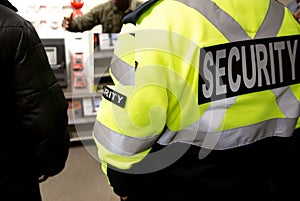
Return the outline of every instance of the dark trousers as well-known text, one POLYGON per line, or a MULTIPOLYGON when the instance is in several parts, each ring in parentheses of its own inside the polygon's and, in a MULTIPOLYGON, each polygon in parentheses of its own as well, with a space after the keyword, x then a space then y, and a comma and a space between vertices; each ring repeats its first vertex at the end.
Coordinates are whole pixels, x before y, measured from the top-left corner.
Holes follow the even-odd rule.
MULTIPOLYGON (((183 157, 170 166, 162 170, 144 175, 141 180, 136 181, 136 190, 131 193, 126 201, 295 201, 300 201, 300 167, 298 164, 300 161, 300 131, 298 135, 287 138, 274 137, 262 140, 253 144, 238 148, 220 151, 212 151, 203 159, 198 159, 200 148, 194 146, 190 147, 183 157)), ((182 144, 175 144, 174 146, 182 147, 182 144)))

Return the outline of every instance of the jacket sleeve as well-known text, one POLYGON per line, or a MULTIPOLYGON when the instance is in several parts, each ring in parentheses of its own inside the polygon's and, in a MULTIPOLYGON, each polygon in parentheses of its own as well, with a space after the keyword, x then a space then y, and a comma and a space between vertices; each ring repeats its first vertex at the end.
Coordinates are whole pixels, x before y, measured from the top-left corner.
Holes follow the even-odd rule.
POLYGON ((97 25, 99 25, 103 14, 103 5, 101 4, 93 8, 88 12, 81 16, 79 16, 73 19, 68 29, 67 29, 68 31, 77 32, 82 32, 90 30, 97 25))
POLYGON ((164 130, 167 118, 166 114, 168 107, 168 99, 169 95, 165 83, 165 68, 157 68, 153 65, 147 65, 147 62, 155 62, 152 56, 150 61, 142 55, 137 46, 137 40, 143 40, 133 24, 126 24, 119 35, 114 52, 114 56, 111 63, 110 70, 114 85, 105 87, 102 100, 97 115, 97 121, 94 127, 94 139, 98 149, 98 153, 102 166, 102 170, 107 176, 110 184, 114 192, 120 196, 127 196, 141 187, 145 177, 144 172, 145 159, 153 148, 162 131, 164 130), (124 104, 121 104, 124 99, 124 104))
POLYGON ((70 137, 67 131, 68 120, 67 111, 68 106, 62 90, 49 64, 48 59, 40 39, 35 30, 29 22, 24 22, 21 29, 17 30, 14 34, 19 34, 20 39, 15 56, 14 82, 15 92, 15 98, 17 110, 17 120, 20 124, 21 129, 26 138, 29 138, 33 149, 34 157, 36 162, 35 167, 37 176, 45 175, 50 176, 58 174, 64 167, 68 154, 70 137))

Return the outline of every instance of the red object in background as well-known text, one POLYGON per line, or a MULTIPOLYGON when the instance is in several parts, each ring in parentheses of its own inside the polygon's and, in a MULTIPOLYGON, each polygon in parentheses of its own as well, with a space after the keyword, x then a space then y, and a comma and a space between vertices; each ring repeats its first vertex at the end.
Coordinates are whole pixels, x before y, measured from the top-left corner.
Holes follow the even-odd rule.
POLYGON ((83 53, 75 53, 73 56, 73 69, 76 70, 82 70, 83 68, 83 53))
POLYGON ((73 73, 74 78, 74 82, 73 84, 74 88, 84 88, 86 85, 86 79, 85 74, 81 71, 74 71, 74 75, 73 73))
POLYGON ((72 0, 71 2, 71 6, 76 9, 81 9, 83 6, 84 2, 80 0, 72 0))
POLYGON ((83 6, 84 2, 80 0, 72 0, 71 2, 71 6, 75 9, 74 10, 72 13, 72 18, 74 18, 78 16, 81 16, 83 14, 81 10, 80 10, 83 6))
POLYGON ((100 50, 99 33, 98 35, 98 33, 94 33, 94 50, 100 50))

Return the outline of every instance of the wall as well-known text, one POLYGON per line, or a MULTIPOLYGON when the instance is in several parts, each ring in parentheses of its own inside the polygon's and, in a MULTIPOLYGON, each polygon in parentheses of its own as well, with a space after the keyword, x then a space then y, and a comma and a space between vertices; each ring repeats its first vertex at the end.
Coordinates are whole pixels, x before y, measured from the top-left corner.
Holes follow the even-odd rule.
MULTIPOLYGON (((71 6, 71 0, 10 0, 11 3, 18 9, 18 13, 33 24, 39 34, 40 38, 45 39, 61 38, 65 39, 66 51, 66 61, 68 74, 68 78, 69 82, 67 91, 73 92, 72 86, 74 86, 72 82, 73 80, 72 62, 72 58, 74 54, 79 52, 83 53, 84 66, 83 70, 86 77, 87 86, 80 89, 76 89, 77 92, 92 92, 94 71, 93 56, 94 45, 93 40, 93 32, 101 32, 101 25, 96 26, 93 30, 82 33, 73 33, 65 31, 61 26, 62 21, 64 16, 70 16, 73 10, 71 6)), ((84 14, 92 8, 97 5, 101 3, 107 2, 109 0, 83 0, 84 4, 81 10, 84 14)))
MULTIPOLYGON (((45 38, 60 37, 64 37, 64 31, 61 26, 61 23, 64 16, 70 16, 72 9, 70 2, 70 0, 21 0, 23 1, 17 0, 10 0, 13 5, 18 9, 18 13, 26 19, 30 21, 34 26, 37 30, 41 37, 45 38)), ((99 1, 91 0, 83 0, 84 4, 81 10, 84 13, 89 10, 97 4, 106 2, 108 0, 97 0, 99 1)))
MULTIPOLYGON (((63 38, 65 42, 66 67, 68 80, 68 87, 65 92, 75 93, 75 89, 77 93, 88 93, 92 92, 93 78, 94 71, 93 62, 93 41, 92 34, 88 31, 81 33, 73 33, 64 31, 61 25, 64 16, 70 16, 73 10, 69 0, 11 0, 9 1, 18 9, 18 13, 33 24, 37 31, 41 39, 48 39, 63 38), (86 83, 85 87, 74 89, 74 73, 72 65, 74 53, 75 54, 79 52, 83 54, 83 72, 86 79, 86 83)), ((106 2, 108 0, 83 0, 84 4, 81 10, 84 13, 88 11, 97 4, 106 2)), ((101 25, 96 29, 101 31, 101 25)))

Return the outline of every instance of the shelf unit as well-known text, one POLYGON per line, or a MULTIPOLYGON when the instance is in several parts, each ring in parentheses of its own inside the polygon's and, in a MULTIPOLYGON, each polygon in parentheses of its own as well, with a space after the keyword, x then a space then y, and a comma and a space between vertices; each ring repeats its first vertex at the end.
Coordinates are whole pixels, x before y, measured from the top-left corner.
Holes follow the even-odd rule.
POLYGON ((94 123, 96 119, 96 110, 95 110, 98 105, 99 101, 98 102, 98 103, 93 105, 92 102, 96 103, 95 102, 95 100, 101 100, 101 94, 100 92, 94 93, 79 93, 65 92, 65 96, 69 103, 68 115, 69 119, 68 126, 68 130, 71 138, 71 142, 90 140, 92 139, 92 131, 94 123), (87 107, 93 108, 89 111, 88 115, 86 110, 90 108, 87 107), (86 105, 87 101, 90 101, 91 104, 86 105))
POLYGON ((65 92, 65 96, 69 102, 69 111, 68 109, 69 123, 68 130, 71 136, 71 142, 76 142, 83 141, 92 140, 92 132, 93 128, 96 118, 96 108, 99 104, 101 100, 102 94, 102 89, 103 85, 107 85, 112 84, 112 80, 108 71, 111 60, 113 55, 114 47, 112 46, 108 46, 100 48, 94 48, 90 50, 93 54, 92 63, 93 73, 90 74, 93 80, 93 85, 92 89, 97 92, 92 93, 82 90, 71 89, 69 92, 65 92))
POLYGON ((97 90, 101 90, 102 86, 107 84, 111 84, 112 82, 112 80, 109 73, 109 68, 113 54, 113 47, 109 48, 102 48, 99 50, 94 52, 94 85, 96 86, 97 90))

